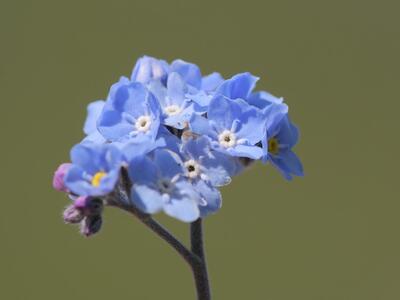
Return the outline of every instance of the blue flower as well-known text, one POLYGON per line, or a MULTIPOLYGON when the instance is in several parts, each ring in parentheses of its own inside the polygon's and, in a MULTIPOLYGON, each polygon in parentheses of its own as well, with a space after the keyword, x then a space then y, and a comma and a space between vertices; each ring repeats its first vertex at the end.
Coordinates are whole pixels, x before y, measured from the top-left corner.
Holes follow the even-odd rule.
POLYGON ((158 212, 163 211, 168 215, 185 222, 191 222, 199 218, 200 214, 198 205, 201 197, 195 191, 192 186, 183 175, 182 163, 179 158, 170 151, 166 150, 156 150, 153 155, 153 159, 147 156, 138 157, 133 159, 129 166, 129 174, 133 183, 131 197, 132 202, 145 213, 153 214, 158 212))
POLYGON ((71 157, 72 165, 69 169, 64 179, 65 185, 72 193, 81 196, 102 196, 112 192, 118 180, 122 159, 121 153, 118 149, 111 145, 106 144, 102 145, 86 143, 75 145, 71 151, 71 157))
POLYGON ((262 140, 262 144, 266 154, 265 154, 262 161, 270 161, 282 174, 287 180, 291 180, 294 176, 304 176, 302 164, 299 159, 292 149, 298 142, 299 135, 297 127, 292 123, 286 114, 283 118, 269 125, 267 132, 268 138, 262 140))
POLYGON ((98 121, 98 129, 105 138, 111 141, 123 141, 140 140, 144 137, 152 141, 156 139, 159 129, 160 124, 161 110, 159 103, 146 87, 140 83, 132 83, 126 78, 122 78, 119 82, 112 86, 109 97, 105 105, 102 113, 98 121))
POLYGON ((149 89, 155 96, 159 102, 163 112, 163 124, 179 129, 183 129, 186 125, 195 110, 194 104, 186 95, 188 92, 188 88, 181 76, 178 73, 174 72, 169 74, 166 87, 160 82, 154 81, 149 85, 149 89))
POLYGON ((183 164, 185 171, 185 175, 192 184, 194 188, 200 195, 202 201, 199 206, 202 217, 215 212, 221 207, 222 200, 220 192, 216 187, 227 185, 231 182, 230 173, 233 167, 231 160, 223 154, 211 150, 209 140, 203 136, 198 138, 191 138, 184 143, 181 150, 181 156, 183 159, 183 164))
POLYGON ((139 82, 145 84, 149 83, 153 80, 157 80, 164 81, 166 78, 169 71, 169 66, 166 61, 147 56, 143 56, 137 61, 132 73, 131 78, 132 82, 139 82))
POLYGON ((218 151, 237 157, 245 157, 253 159, 259 159, 263 154, 263 150, 256 144, 261 141, 265 134, 266 122, 265 117, 260 110, 251 106, 240 99, 232 100, 228 99, 221 95, 216 95, 211 101, 207 113, 207 119, 198 115, 193 115, 190 125, 193 132, 207 136, 211 141, 212 148, 218 151))
POLYGON ((84 132, 86 136, 82 142, 90 142, 95 143, 102 144, 106 142, 106 140, 97 129, 97 122, 100 116, 106 102, 102 100, 98 100, 93 102, 88 105, 87 110, 87 117, 84 126, 84 132))

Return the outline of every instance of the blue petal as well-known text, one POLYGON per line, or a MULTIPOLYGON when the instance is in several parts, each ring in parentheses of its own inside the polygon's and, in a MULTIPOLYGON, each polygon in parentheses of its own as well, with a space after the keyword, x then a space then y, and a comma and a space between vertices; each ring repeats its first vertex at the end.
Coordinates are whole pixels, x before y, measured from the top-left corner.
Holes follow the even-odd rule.
POLYGON ((263 151, 260 147, 256 146, 240 145, 236 145, 236 146, 227 150, 230 155, 241 157, 245 157, 253 159, 259 159, 263 156, 264 152, 263 151))
POLYGON ((149 214, 153 214, 158 212, 162 210, 163 206, 163 199, 161 194, 155 189, 146 185, 140 184, 134 184, 132 188, 131 197, 131 201, 142 211, 149 214))
POLYGON ((288 147, 289 149, 296 145, 298 141, 299 136, 299 132, 297 128, 290 120, 288 116, 287 116, 281 120, 279 127, 279 131, 277 135, 277 138, 280 144, 282 144, 288 147))
POLYGON ((193 184, 195 189, 196 189, 207 204, 206 206, 200 205, 199 207, 201 215, 201 217, 204 217, 212 213, 214 213, 220 209, 222 205, 222 198, 221 194, 218 189, 217 189, 209 184, 201 180, 199 180, 193 184))
POLYGON ((104 144, 106 143, 106 140, 101 133, 96 130, 96 131, 90 134, 81 141, 81 144, 87 143, 104 144))
POLYGON ((286 104, 282 103, 283 104, 273 104, 264 109, 263 112, 267 120, 266 125, 268 136, 272 136, 276 135, 282 120, 287 114, 288 112, 288 107, 286 104))
POLYGON ((204 173, 207 177, 209 182, 214 186, 223 186, 229 184, 231 181, 230 173, 231 175, 234 167, 231 160, 225 159, 226 157, 223 153, 216 156, 224 159, 223 160, 213 159, 207 157, 202 159, 201 164, 207 168, 204 173))
POLYGON ((147 154, 156 149, 159 148, 165 147, 167 144, 165 138, 160 137, 155 140, 157 141, 153 141, 149 138, 145 136, 142 136, 144 137, 138 139, 132 140, 128 139, 127 142, 122 144, 121 147, 125 157, 127 161, 131 161, 133 158, 147 154))
POLYGON ((167 88, 159 81, 153 81, 147 85, 149 90, 155 97, 158 101, 161 107, 165 107, 168 106, 167 99, 167 88))
POLYGON ((209 120, 197 114, 193 114, 190 120, 190 128, 193 132, 197 134, 204 135, 212 137, 216 139, 218 137, 216 132, 211 126, 209 120))
POLYGON ((88 114, 84 125, 84 134, 89 135, 95 132, 97 132, 97 121, 99 118, 103 109, 105 102, 106 101, 101 100, 90 103, 87 108, 87 110, 88 114))
POLYGON ((266 129, 266 116, 262 114, 259 110, 255 108, 251 108, 246 104, 249 108, 248 109, 242 108, 243 113, 240 115, 241 126, 236 134, 238 138, 248 140, 250 144, 254 145, 260 141, 263 137, 265 133, 266 129))
POLYGON ((214 91, 222 84, 224 80, 220 73, 214 72, 202 78, 202 86, 201 88, 206 91, 214 91))
POLYGON ((161 80, 167 76, 169 66, 167 62, 153 58, 153 57, 144 56, 138 60, 134 68, 131 76, 131 80, 143 83, 147 83, 152 80, 161 80))
POLYGON ((115 141, 128 134, 133 130, 133 125, 123 119, 121 113, 114 110, 104 110, 98 122, 98 129, 101 134, 106 138, 115 141))
POLYGON ((207 107, 208 107, 211 100, 213 96, 210 94, 208 94, 203 91, 199 91, 194 94, 189 94, 185 96, 189 97, 187 98, 194 101, 200 107, 198 110, 198 111, 203 113, 207 111, 207 107))
POLYGON ((188 140, 183 144, 182 148, 182 152, 192 159, 197 160, 204 156, 207 156, 210 151, 210 143, 208 139, 206 137, 202 136, 203 137, 196 138, 192 138, 188 140))
POLYGON ((175 72, 174 72, 170 74, 169 73, 167 85, 168 91, 168 96, 171 101, 170 105, 171 104, 174 104, 180 106, 182 106, 181 105, 185 99, 185 95, 187 91, 187 88, 185 83, 179 74, 175 72))
POLYGON ((84 179, 86 173, 85 170, 81 167, 77 165, 72 165, 65 176, 64 181, 65 185, 68 189, 69 190, 75 194, 81 196, 85 196, 89 194, 88 190, 89 191, 91 187, 91 184, 84 179))
POLYGON ((259 91, 261 92, 256 92, 251 94, 246 100, 248 103, 260 109, 263 109, 273 104, 280 104, 283 102, 283 98, 278 98, 269 93, 265 91, 259 91))
POLYGON ((158 167, 162 176, 168 178, 172 179, 175 176, 179 174, 183 174, 182 163, 178 156, 174 153, 170 151, 162 149, 160 150, 156 150, 154 153, 154 162, 158 167))
POLYGON ((220 93, 225 96, 231 99, 238 99, 236 98, 246 99, 254 88, 259 78, 254 76, 247 72, 245 73, 238 74, 227 80, 218 87, 217 93, 220 93))
POLYGON ((291 180, 292 178, 292 174, 296 176, 304 176, 303 168, 300 160, 294 152, 290 150, 289 150, 282 153, 280 153, 278 157, 273 157, 271 158, 271 162, 282 174, 287 180, 291 180))
POLYGON ((225 130, 230 130, 234 121, 240 119, 242 115, 242 109, 238 103, 228 99, 221 95, 217 95, 211 100, 208 111, 207 116, 210 120, 214 121, 219 128, 220 131, 225 130))
POLYGON ((192 222, 196 220, 200 217, 200 212, 196 202, 190 198, 182 198, 180 199, 172 199, 164 205, 164 211, 166 214, 179 220, 187 223, 192 222))
POLYGON ((87 173, 92 175, 98 171, 98 166, 96 165, 96 161, 95 157, 99 155, 92 149, 91 145, 87 144, 78 144, 71 149, 71 153, 70 154, 72 163, 82 168, 87 173))
POLYGON ((189 84, 198 89, 202 88, 201 87, 201 84, 202 78, 200 70, 195 64, 189 63, 185 61, 179 59, 174 61, 173 61, 170 67, 170 72, 176 72, 181 75, 181 76, 187 84, 189 84))
POLYGON ((155 184, 158 178, 158 166, 149 158, 145 156, 140 156, 132 159, 129 165, 128 169, 129 175, 133 183, 138 183, 155 184))

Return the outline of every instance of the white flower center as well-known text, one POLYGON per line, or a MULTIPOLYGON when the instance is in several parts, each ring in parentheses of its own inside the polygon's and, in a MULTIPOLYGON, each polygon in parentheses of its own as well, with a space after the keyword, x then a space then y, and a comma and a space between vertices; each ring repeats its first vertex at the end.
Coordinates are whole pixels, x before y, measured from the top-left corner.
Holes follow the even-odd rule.
POLYGON ((136 121, 135 126, 137 130, 142 132, 146 132, 150 129, 151 123, 151 118, 148 116, 140 116, 136 121))
POLYGON ((186 168, 187 172, 187 176, 190 178, 195 178, 200 175, 200 166, 195 160, 191 159, 192 160, 189 160, 184 163, 184 167, 186 168))
POLYGON ((166 109, 164 109, 165 113, 169 116, 172 116, 180 113, 182 110, 179 106, 175 105, 171 105, 164 108, 166 109))
POLYGON ((237 140, 235 134, 229 130, 224 130, 218 137, 220 145, 226 148, 229 148, 234 146, 237 144, 237 140))

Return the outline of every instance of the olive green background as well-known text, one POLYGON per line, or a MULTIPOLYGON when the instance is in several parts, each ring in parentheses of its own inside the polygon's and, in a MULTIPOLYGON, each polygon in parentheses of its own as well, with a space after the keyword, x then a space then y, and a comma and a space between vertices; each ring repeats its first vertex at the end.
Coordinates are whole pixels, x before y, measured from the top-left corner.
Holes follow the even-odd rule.
MULTIPOLYGON (((226 78, 244 70, 261 77, 258 86, 286 99, 292 118, 301 128, 301 140, 296 149, 304 164, 306 176, 287 183, 271 166, 256 165, 223 190, 224 205, 218 214, 206 220, 206 242, 214 299, 329 300, 400 300, 399 139, 399 80, 400 26, 398 1, 184 1, 10 1, 0 0, 0 128, 1 132, 0 283, 0 300, 39 299, 195 299, 191 273, 185 264, 171 249, 131 216, 113 209, 107 209, 102 233, 90 239, 81 238, 75 227, 62 224, 61 213, 69 200, 51 189, 52 173, 58 164, 68 160, 69 149, 82 138, 82 127, 88 102, 106 97, 110 85, 122 75, 129 75, 137 58, 145 54, 171 60, 181 58, 199 64, 204 74, 219 70, 226 78)), ((160 216, 159 220, 186 241, 188 225, 160 216)))

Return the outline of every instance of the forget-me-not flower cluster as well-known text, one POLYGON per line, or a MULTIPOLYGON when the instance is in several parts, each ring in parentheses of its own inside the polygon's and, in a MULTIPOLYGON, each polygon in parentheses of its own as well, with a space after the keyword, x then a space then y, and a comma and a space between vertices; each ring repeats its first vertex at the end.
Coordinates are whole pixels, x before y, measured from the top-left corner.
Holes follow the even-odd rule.
POLYGON ((264 163, 269 162, 281 172, 287 180, 303 175, 302 165, 293 150, 299 138, 298 130, 288 117, 288 107, 282 100, 264 91, 254 91, 258 78, 248 73, 241 73, 225 80, 218 72, 203 76, 198 66, 178 59, 171 63, 151 57, 145 56, 138 60, 130 77, 122 77, 112 86, 106 99, 93 102, 88 107, 88 115, 84 125, 85 138, 71 150, 71 163, 63 164, 55 174, 53 184, 56 189, 67 193, 74 202, 66 211, 64 218, 69 223, 81 223, 83 234, 89 235, 98 231, 101 221, 99 209, 92 213, 93 202, 107 204, 107 199, 114 193, 124 194, 125 205, 133 205, 144 213, 154 214, 162 211, 168 215, 184 222, 192 222, 199 218, 214 213, 220 209, 222 200, 219 188, 226 185, 250 163, 258 160, 264 163), (123 180, 128 180, 129 191, 123 189, 123 180), (127 178, 121 178, 124 169, 127 178))

